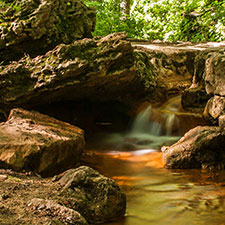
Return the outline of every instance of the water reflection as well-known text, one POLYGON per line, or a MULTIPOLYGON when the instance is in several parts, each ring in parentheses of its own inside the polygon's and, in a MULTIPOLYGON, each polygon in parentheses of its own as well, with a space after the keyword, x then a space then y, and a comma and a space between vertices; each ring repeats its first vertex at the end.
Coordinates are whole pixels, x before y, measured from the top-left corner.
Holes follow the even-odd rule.
POLYGON ((197 170, 165 170, 161 161, 161 152, 146 152, 146 155, 143 151, 139 154, 130 152, 101 152, 93 150, 88 150, 84 159, 85 162, 107 176, 111 177, 119 183, 125 191, 127 195, 127 213, 124 219, 116 222, 106 223, 109 225, 163 225, 167 224, 174 225, 197 225, 199 224, 220 225, 224 224, 225 218, 224 210, 225 210, 225 172, 213 173, 209 173, 205 171, 197 170))
POLYGON ((188 127, 196 125, 195 119, 199 122, 199 116, 192 114, 183 114, 179 110, 179 97, 176 97, 158 109, 155 109, 149 106, 140 111, 129 131, 125 133, 119 133, 101 136, 95 136, 94 142, 89 145, 89 149, 84 153, 83 161, 103 174, 116 180, 126 193, 127 197, 127 212, 125 218, 119 221, 108 223, 106 225, 206 225, 225 225, 225 172, 211 173, 201 170, 169 170, 165 169, 161 161, 162 153, 155 150, 162 146, 171 144, 179 138, 178 133, 185 130, 179 128, 183 127, 184 119, 188 116, 188 127))

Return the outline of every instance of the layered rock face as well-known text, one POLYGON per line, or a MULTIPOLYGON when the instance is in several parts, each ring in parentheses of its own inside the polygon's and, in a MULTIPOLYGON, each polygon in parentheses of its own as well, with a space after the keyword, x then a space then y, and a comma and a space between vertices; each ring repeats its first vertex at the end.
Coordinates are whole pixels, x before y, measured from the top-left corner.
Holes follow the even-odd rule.
MULTIPOLYGON (((205 112, 206 117, 208 120, 211 114, 211 121, 215 123, 219 122, 212 118, 216 116, 212 114, 213 108, 211 111, 210 107, 215 107, 215 104, 211 104, 216 101, 220 106, 220 109, 223 104, 225 95, 225 73, 224 69, 225 63, 225 48, 211 48, 201 52, 195 59, 195 71, 193 81, 192 88, 185 91, 182 97, 182 104, 184 108, 198 108, 204 110, 207 102, 208 102, 205 112), (207 101, 212 98, 209 102, 207 101), (218 97, 220 99, 218 102, 218 97)), ((222 113, 223 110, 219 109, 222 113)), ((218 114, 218 108, 217 111, 218 114)))
POLYGON ((194 70, 193 69, 193 65, 195 57, 200 51, 197 47, 193 46, 194 47, 189 46, 174 44, 139 42, 133 43, 135 49, 135 53, 138 60, 146 69, 149 75, 145 79, 146 86, 149 88, 153 87, 154 89, 151 93, 151 97, 155 97, 162 101, 166 99, 169 96, 175 94, 182 91, 190 86, 194 70))
POLYGON ((62 44, 42 56, 38 56, 33 59, 26 57, 19 61, 0 68, 0 105, 4 108, 9 108, 17 106, 28 106, 60 101, 88 99, 99 101, 105 101, 126 99, 133 94, 137 96, 144 92, 144 86, 143 81, 138 74, 138 67, 135 66, 135 59, 133 53, 133 49, 130 43, 125 40, 126 36, 124 33, 118 33, 101 38, 91 39, 83 39, 68 45, 62 44))
POLYGON ((13 109, 10 114, 8 121, 4 123, 0 123, 0 167, 11 168, 18 171, 25 170, 30 170, 40 174, 43 176, 50 176, 77 165, 80 159, 85 142, 84 141, 84 133, 81 129, 66 123, 57 120, 36 112, 31 112, 21 109, 13 109))
POLYGON ((36 55, 43 53, 61 43, 71 43, 72 41, 86 37, 91 37, 91 32, 94 31, 96 14, 95 9, 87 7, 79 0, 42 0, 38 1, 32 0, 26 1, 28 0, 13 0, 11 4, 6 6, 1 9, 0 20, 0 61, 6 62, 13 59, 17 60, 25 54, 36 55))
POLYGON ((225 140, 225 126, 224 126, 225 110, 225 48, 215 49, 208 49, 199 54, 195 62, 195 76, 194 76, 192 88, 184 92, 182 97, 183 106, 193 108, 204 109, 203 116, 215 126, 202 127, 198 127, 189 131, 188 133, 175 144, 170 147, 163 147, 162 150, 164 151, 163 158, 164 162, 168 168, 198 168, 221 169, 225 169, 225 154, 224 150, 225 140))

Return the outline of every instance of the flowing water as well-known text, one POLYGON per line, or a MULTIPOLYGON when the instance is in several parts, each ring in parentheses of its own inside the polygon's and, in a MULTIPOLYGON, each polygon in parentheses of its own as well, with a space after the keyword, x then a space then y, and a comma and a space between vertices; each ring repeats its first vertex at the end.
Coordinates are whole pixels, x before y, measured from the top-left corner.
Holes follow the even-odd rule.
MULTIPOLYGON (((206 225, 225 225, 225 172, 209 172, 201 170, 168 170, 164 168, 161 160, 162 154, 159 150, 160 146, 174 142, 178 139, 181 126, 180 120, 177 115, 179 109, 176 103, 180 100, 177 98, 160 108, 160 112, 149 106, 142 110, 137 116, 128 132, 108 135, 101 139, 97 150, 96 146, 87 150, 85 161, 91 166, 107 176, 111 177, 116 180, 126 193, 127 197, 127 212, 125 218, 106 224, 109 225, 206 225)), ((190 118, 186 120, 190 123, 190 118)))

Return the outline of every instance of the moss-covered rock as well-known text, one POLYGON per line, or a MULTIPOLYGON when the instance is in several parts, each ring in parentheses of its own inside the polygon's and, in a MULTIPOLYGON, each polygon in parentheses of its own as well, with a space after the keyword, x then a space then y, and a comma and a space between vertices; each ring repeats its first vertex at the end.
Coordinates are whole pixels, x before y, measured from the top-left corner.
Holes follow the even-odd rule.
POLYGON ((183 48, 178 45, 174 44, 140 42, 140 43, 134 41, 133 45, 135 49, 135 56, 137 60, 137 65, 140 75, 144 81, 145 87, 149 90, 150 94, 151 101, 155 101, 159 102, 164 101, 171 95, 176 94, 182 91, 186 88, 190 86, 193 74, 193 67, 194 59, 196 55, 199 51, 198 49, 191 49, 187 47, 187 46, 183 48))
POLYGON ((0 107, 7 109, 17 106, 22 106, 24 107, 52 102, 63 101, 72 101, 86 99, 98 101, 108 101, 112 100, 125 101, 133 96, 137 97, 144 93, 145 89, 143 78, 145 75, 140 76, 133 49, 130 42, 126 40, 126 35, 123 33, 117 33, 101 38, 85 39, 79 40, 67 45, 63 44, 59 45, 54 49, 48 52, 44 55, 38 56, 32 59, 27 55, 19 61, 0 68, 0 107))
POLYGON ((14 0, 9 3, 5 0, 1 2, 2 8, 0 11, 0 62, 3 62, 15 59, 19 59, 25 53, 33 55, 37 55, 55 47, 58 43, 70 43, 74 40, 87 37, 91 37, 91 32, 94 31, 96 13, 94 9, 86 6, 79 0, 21 0, 14 0))
POLYGON ((95 170, 91 168, 85 166, 81 166, 80 168, 68 170, 64 175, 59 181, 59 183, 62 187, 62 191, 59 197, 59 202, 62 204, 67 204, 68 207, 73 209, 77 211, 91 224, 95 224, 104 223, 112 220, 116 218, 124 216, 126 209, 126 198, 125 194, 115 181, 109 178, 102 175, 95 170))

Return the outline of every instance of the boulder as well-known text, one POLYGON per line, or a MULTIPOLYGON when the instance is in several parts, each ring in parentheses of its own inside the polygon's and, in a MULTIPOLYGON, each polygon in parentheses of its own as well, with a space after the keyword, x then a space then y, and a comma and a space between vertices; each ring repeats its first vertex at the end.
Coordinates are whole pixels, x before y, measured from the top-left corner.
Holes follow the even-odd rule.
POLYGON ((204 89, 201 87, 195 87, 197 88, 193 88, 187 89, 183 91, 181 100, 182 108, 188 111, 200 112, 202 113, 208 101, 212 95, 206 93, 204 89))
POLYGON ((173 145, 169 147, 162 147, 163 155, 163 161, 165 164, 166 168, 181 169, 199 168, 208 169, 225 169, 225 154, 224 150, 225 140, 225 130, 223 126, 218 127, 216 126, 204 126, 202 127, 200 126, 190 130, 178 142, 173 145))
POLYGON ((55 47, 58 43, 70 43, 74 40, 92 36, 90 32, 94 31, 96 14, 95 9, 86 6, 79 0, 42 0, 38 1, 34 0, 13 0, 8 3, 10 1, 3 0, 6 6, 2 8, 0 14, 0 62, 3 61, 17 60, 25 54, 37 55, 55 47))
POLYGON ((156 42, 158 43, 146 42, 131 42, 135 49, 135 56, 137 59, 137 63, 141 65, 139 67, 144 73, 149 75, 144 77, 145 85, 151 92, 151 101, 158 101, 156 102, 164 101, 171 95, 176 94, 181 91, 190 86, 193 74, 193 65, 195 57, 199 52, 199 49, 195 48, 190 48, 190 46, 181 46, 178 44, 164 43, 156 42))
POLYGON ((11 168, 17 171, 26 170, 30 170, 40 174, 43 176, 50 176, 77 165, 80 159, 84 145, 84 134, 83 130, 69 124, 57 120, 36 112, 30 112, 26 110, 17 108, 12 110, 7 121, 0 124, 0 163, 1 167, 11 168))
POLYGON ((71 169, 65 172, 64 176, 58 181, 62 187, 62 191, 59 197, 60 199, 60 203, 69 207, 81 213, 88 222, 92 224, 104 223, 112 220, 118 217, 124 216, 126 209, 126 197, 124 193, 115 181, 100 174, 93 169, 85 166, 82 166, 76 169, 71 169))
MULTIPOLYGON (((200 110, 204 111, 204 107, 206 106, 208 100, 215 95, 219 96, 224 97, 225 93, 225 73, 224 69, 225 63, 225 47, 220 47, 218 48, 210 48, 206 49, 199 53, 195 59, 194 68, 194 73, 193 82, 191 88, 185 91, 182 96, 182 104, 183 108, 188 109, 192 108, 193 109, 199 108, 200 110)), ((210 104, 212 103, 208 103, 208 105, 210 104)), ((212 100, 209 101, 212 102, 212 100)))
POLYGON ((220 116, 225 115, 225 97, 220 97, 222 96, 213 95, 215 96, 209 99, 211 100, 208 101, 203 114, 205 119, 206 119, 214 124, 218 124, 218 120, 220 116))
POLYGON ((13 107, 31 107, 35 105, 47 104, 52 102, 67 101, 74 101, 88 99, 91 101, 109 101, 111 100, 124 101, 140 96, 145 90, 143 82, 145 74, 140 77, 133 52, 133 48, 128 40, 127 42, 125 33, 115 33, 102 38, 84 39, 76 41, 69 45, 63 44, 59 45, 54 49, 43 55, 32 59, 27 56, 17 62, 13 62, 9 65, 0 67, 0 108, 5 108, 9 109, 13 107))
POLYGON ((52 221, 56 222, 56 220, 59 224, 67 224, 84 225, 88 225, 88 224, 84 218, 77 212, 64 206, 60 205, 56 202, 52 200, 46 200, 37 198, 33 198, 28 204, 29 208, 34 212, 39 214, 39 216, 42 216, 49 217, 51 221, 47 224, 51 224, 52 221), (58 222, 59 220, 61 223, 58 222))
POLYGON ((203 79, 204 77, 205 87, 206 93, 209 94, 217 95, 225 97, 225 51, 225 47, 224 49, 220 49, 219 51, 209 54, 207 59, 205 63, 205 73, 203 79))

